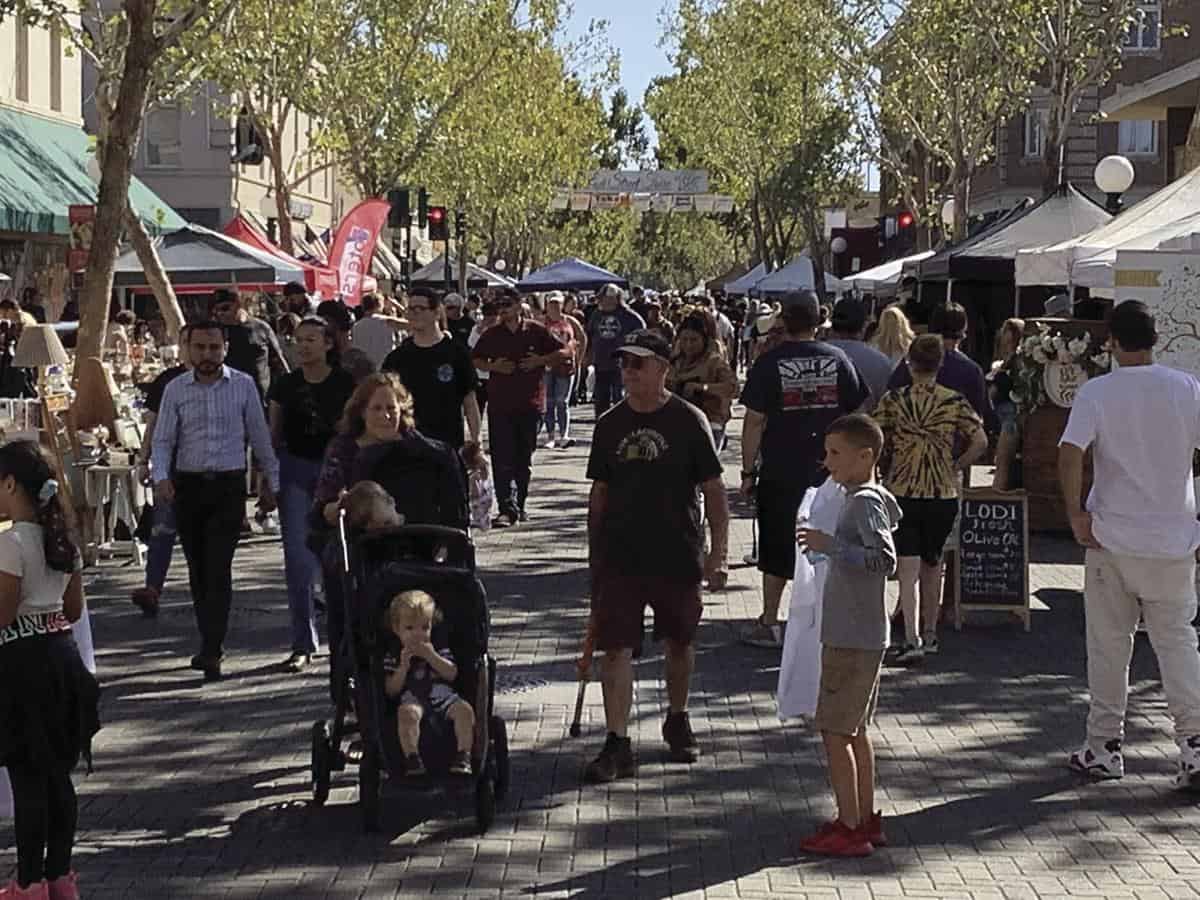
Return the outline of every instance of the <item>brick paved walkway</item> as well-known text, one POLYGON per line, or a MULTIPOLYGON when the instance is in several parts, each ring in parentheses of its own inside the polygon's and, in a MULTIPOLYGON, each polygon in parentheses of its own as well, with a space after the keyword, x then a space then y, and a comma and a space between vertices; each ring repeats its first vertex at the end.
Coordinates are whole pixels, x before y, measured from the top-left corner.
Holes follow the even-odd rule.
MULTIPOLYGON (((585 621, 584 442, 571 452, 539 452, 531 524, 480 538, 480 561, 491 604, 502 677, 497 705, 510 724, 514 769, 510 798, 487 837, 473 835, 470 804, 457 812, 435 797, 419 805, 388 803, 382 835, 360 834, 352 776, 337 776, 329 806, 319 810, 308 805, 308 728, 327 713, 323 664, 299 677, 279 673, 288 634, 279 544, 260 540, 239 550, 236 606, 226 681, 206 687, 184 666, 193 648, 193 621, 178 563, 159 620, 144 621, 126 599, 139 574, 110 563, 90 577, 89 591, 105 693, 95 775, 82 778, 78 860, 86 897, 516 897, 594 898, 661 897, 1187 897, 1200 895, 1200 808, 1168 789, 1175 754, 1151 652, 1138 638, 1125 781, 1084 785, 1061 766, 1083 728, 1084 659, 1079 554, 1063 541, 1037 541, 1032 579, 1038 598, 1031 636, 1003 619, 974 621, 961 635, 945 634, 942 654, 917 670, 886 671, 877 733, 882 804, 894 846, 864 861, 815 861, 797 856, 796 843, 832 811, 816 737, 799 726, 781 727, 774 714, 778 656, 737 645, 736 628, 758 610, 757 578, 747 567, 736 568, 729 591, 708 597, 699 642, 692 719, 706 752, 692 768, 664 763, 658 733, 665 706, 660 657, 652 653, 639 665, 634 728, 640 763, 638 779, 607 788, 581 787, 577 773, 604 738, 599 690, 593 685, 583 738, 565 736, 575 692, 572 663, 585 621)), ((739 560, 750 544, 749 521, 737 521, 730 556, 739 560)), ((11 830, 0 829, 0 873, 12 863, 11 830)), ((730 452, 728 482, 736 478, 737 453, 730 452)))

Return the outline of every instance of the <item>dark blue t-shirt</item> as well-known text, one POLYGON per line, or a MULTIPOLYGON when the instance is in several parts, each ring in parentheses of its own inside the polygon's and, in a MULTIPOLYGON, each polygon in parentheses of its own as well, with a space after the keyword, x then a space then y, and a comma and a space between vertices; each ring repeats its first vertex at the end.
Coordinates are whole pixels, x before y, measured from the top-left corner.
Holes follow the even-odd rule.
POLYGON ((824 455, 824 436, 829 425, 838 418, 859 408, 869 395, 852 362, 842 350, 820 341, 787 341, 759 357, 749 372, 740 402, 749 409, 764 415, 766 419, 760 450, 761 460, 760 478, 765 481, 780 481, 805 487, 817 484, 824 455))
POLYGON ((609 313, 597 308, 589 320, 587 327, 593 353, 593 365, 597 371, 613 371, 619 368, 619 362, 612 355, 621 345, 628 334, 646 327, 644 320, 627 306, 621 305, 609 313))

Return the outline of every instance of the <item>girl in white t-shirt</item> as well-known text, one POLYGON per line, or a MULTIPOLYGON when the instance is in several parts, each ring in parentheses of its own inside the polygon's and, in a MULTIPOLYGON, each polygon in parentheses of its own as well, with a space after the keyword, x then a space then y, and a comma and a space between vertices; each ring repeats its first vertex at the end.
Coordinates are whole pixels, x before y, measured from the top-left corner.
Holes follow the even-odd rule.
POLYGON ((0 899, 77 900, 76 877, 70 867, 77 817, 77 801, 70 775, 82 755, 90 763, 90 740, 98 729, 98 685, 80 657, 70 625, 81 617, 84 605, 79 552, 69 530, 48 457, 35 442, 19 441, 0 446, 0 516, 13 524, 0 535, 0 686, 0 765, 7 767, 12 786, 18 863, 16 880, 0 890, 0 899))

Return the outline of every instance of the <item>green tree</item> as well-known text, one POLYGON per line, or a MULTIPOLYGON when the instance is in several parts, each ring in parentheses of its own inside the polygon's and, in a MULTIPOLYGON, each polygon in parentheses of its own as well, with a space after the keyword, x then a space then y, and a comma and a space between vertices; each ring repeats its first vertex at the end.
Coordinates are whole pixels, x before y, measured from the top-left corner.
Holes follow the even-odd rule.
POLYGON ((600 168, 616 170, 643 168, 649 157, 649 141, 645 128, 643 111, 640 106, 629 104, 628 95, 624 88, 617 88, 610 97, 606 126, 610 137, 600 152, 600 168))
POLYGON ((116 257, 122 233, 128 228, 157 295, 169 328, 179 327, 179 309, 139 218, 130 211, 128 196, 133 162, 148 106, 187 91, 198 76, 198 61, 220 33, 236 0, 124 0, 116 13, 81 20, 79 4, 60 0, 0 0, 0 17, 13 13, 34 24, 55 24, 77 51, 85 54, 96 66, 99 80, 96 99, 100 123, 97 148, 100 171, 95 226, 80 299, 80 324, 76 350, 77 360, 100 356, 105 339, 116 257))
POLYGON ((757 255, 772 268, 785 264, 800 247, 808 247, 818 264, 825 254, 823 209, 842 205, 859 189, 860 149, 850 138, 851 104, 838 88, 836 58, 830 51, 837 35, 822 0, 731 0, 718 6, 683 0, 676 15, 668 21, 663 43, 670 48, 674 73, 653 83, 645 102, 662 141, 678 156, 684 147, 687 166, 707 169, 714 187, 733 195, 747 216, 757 255))

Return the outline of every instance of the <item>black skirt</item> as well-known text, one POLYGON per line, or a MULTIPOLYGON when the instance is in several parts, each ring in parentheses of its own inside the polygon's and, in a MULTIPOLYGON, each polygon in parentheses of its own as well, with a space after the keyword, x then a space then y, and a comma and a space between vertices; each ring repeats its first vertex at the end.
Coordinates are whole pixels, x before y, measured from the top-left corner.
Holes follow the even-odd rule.
MULTIPOLYGON (((91 771, 91 740, 99 729, 98 706, 99 684, 81 659, 71 630, 27 634, 0 644, 0 765, 52 772, 72 771, 83 756, 91 771)), ((5 638, 15 633, 12 629, 5 629, 5 638)))

